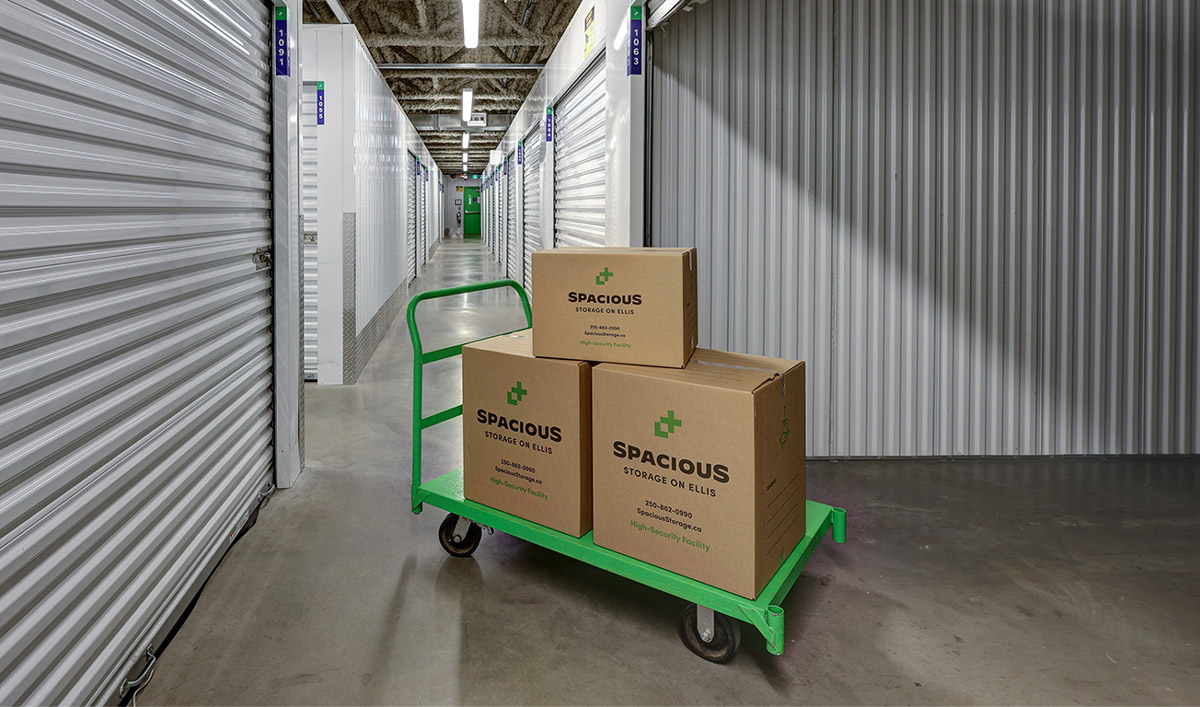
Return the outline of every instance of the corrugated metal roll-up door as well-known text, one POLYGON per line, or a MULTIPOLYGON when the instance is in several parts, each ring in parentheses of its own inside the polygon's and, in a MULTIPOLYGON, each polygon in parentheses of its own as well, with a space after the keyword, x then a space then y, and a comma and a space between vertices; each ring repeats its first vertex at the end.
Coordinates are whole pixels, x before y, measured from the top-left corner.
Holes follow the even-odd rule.
POLYGON ((505 269, 507 277, 520 280, 520 266, 522 255, 522 249, 520 239, 521 230, 517 218, 517 204, 518 192, 517 185, 519 178, 517 161, 514 152, 509 155, 509 169, 507 195, 507 230, 506 235, 507 241, 505 269))
POLYGON ((524 255, 523 284, 527 290, 532 291, 532 253, 541 248, 541 173, 544 150, 544 135, 540 125, 534 128, 524 140, 523 208, 523 251, 524 255))
POLYGON ((498 169, 498 180, 496 193, 497 199, 497 217, 498 221, 497 236, 498 240, 497 255, 497 260, 503 271, 508 245, 508 225, 507 210, 508 200, 507 196, 508 164, 505 160, 498 169))
POLYGON ((417 274, 417 178, 417 161, 415 155, 409 152, 409 167, 406 173, 407 211, 406 215, 407 233, 407 275, 409 282, 413 281, 417 274))
POLYGON ((427 250, 428 242, 428 208, 427 204, 428 182, 425 178, 427 167, 422 166, 418 178, 419 206, 419 236, 418 244, 420 249, 421 259, 421 264, 426 265, 428 256, 427 250))
POLYGON ((495 184, 495 171, 489 178, 487 194, 488 198, 489 228, 489 247, 494 254, 497 248, 497 202, 495 184))
POLYGON ((303 85, 302 146, 302 175, 301 192, 304 229, 303 238, 303 250, 302 291, 304 376, 306 380, 317 380, 317 283, 318 265, 317 242, 317 178, 318 170, 317 117, 317 83, 310 82, 303 85))
POLYGON ((0 458, 0 704, 116 703, 123 679, 142 668, 147 647, 158 643, 228 547, 273 476, 272 277, 271 7, 259 0, 208 0, 204 3, 24 0, 0 3, 0 141, 0 458))
POLYGON ((601 247, 605 245, 605 131, 605 117, 604 60, 599 58, 587 72, 558 103, 554 112, 555 131, 553 136, 555 185, 554 194, 554 218, 555 246, 580 246, 601 247))

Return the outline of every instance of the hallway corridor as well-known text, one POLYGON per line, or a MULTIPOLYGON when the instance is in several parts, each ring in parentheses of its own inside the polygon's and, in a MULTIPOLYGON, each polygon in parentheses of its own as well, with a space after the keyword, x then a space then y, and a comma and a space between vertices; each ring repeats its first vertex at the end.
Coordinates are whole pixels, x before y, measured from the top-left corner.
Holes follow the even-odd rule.
MULTIPOLYGON (((228 554, 158 664, 157 674, 137 700, 144 704, 634 704, 1033 703, 1133 703, 1194 701, 1200 693, 1197 677, 1172 666, 1195 665, 1194 592, 1200 576, 1194 545, 1196 482, 1189 460, 1013 460, 809 462, 809 496, 850 508, 849 544, 822 543, 786 603, 789 642, 784 657, 771 657, 754 629, 745 628, 742 650, 727 666, 705 663, 684 649, 675 633, 683 602, 501 534, 486 537, 472 560, 449 558, 434 535, 443 515, 433 508, 416 517, 409 512, 411 354, 403 315, 397 319, 356 386, 306 387, 307 468, 294 488, 276 493, 253 528, 228 554), (1125 525, 1126 512, 1156 523, 1125 525)), ((522 318, 515 296, 497 291, 432 302, 420 316, 429 348, 518 327, 522 318)), ((447 240, 416 283, 430 289, 498 278, 499 269, 478 241, 447 240)), ((434 428, 425 449, 427 477, 462 463, 458 420, 434 428)), ((454 358, 428 368, 426 410, 438 410, 458 402, 459 370, 454 358)))

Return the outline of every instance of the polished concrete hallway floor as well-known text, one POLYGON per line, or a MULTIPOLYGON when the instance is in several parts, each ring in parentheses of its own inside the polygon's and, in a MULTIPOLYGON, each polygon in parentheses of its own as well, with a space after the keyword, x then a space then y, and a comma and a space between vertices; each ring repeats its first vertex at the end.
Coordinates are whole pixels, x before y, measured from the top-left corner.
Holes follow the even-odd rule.
MULTIPOLYGON (((675 634, 683 602, 500 534, 486 538, 473 559, 452 559, 441 550, 434 535, 443 515, 434 508, 414 517, 409 507, 411 357, 401 316, 355 386, 306 388, 307 468, 294 488, 276 493, 253 529, 231 550, 161 659, 155 677, 137 701, 155 704, 1200 704, 1200 487, 1196 460, 1044 460, 811 462, 809 496, 850 509, 848 544, 823 543, 785 604, 789 642, 784 657, 771 657, 758 633, 746 628, 741 652, 727 665, 711 665, 689 654, 675 634)), ((490 293, 432 303, 421 319, 432 347, 513 327, 522 320, 514 297, 490 293)), ((418 283, 423 289, 493 279, 500 274, 478 245, 451 240, 440 249, 418 283)), ((461 463, 457 420, 425 446, 425 474, 436 474, 461 463)), ((456 403, 458 368, 445 361, 426 384, 428 411, 456 403)))

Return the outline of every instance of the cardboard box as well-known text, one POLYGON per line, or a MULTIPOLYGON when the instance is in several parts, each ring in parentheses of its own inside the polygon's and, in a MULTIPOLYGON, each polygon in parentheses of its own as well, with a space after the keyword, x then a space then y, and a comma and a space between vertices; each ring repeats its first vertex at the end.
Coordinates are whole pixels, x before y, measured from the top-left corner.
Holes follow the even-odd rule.
POLYGON ((694 248, 564 248, 534 252, 532 257, 533 279, 534 352, 536 356, 683 368, 695 350, 698 328, 697 308, 696 253, 694 248))
POLYGON ((531 329, 463 346, 464 497, 579 538, 592 528, 591 428, 591 365, 587 362, 534 358, 532 351, 531 329))
POLYGON ((593 369, 594 511, 594 543, 753 600, 804 536, 806 495, 804 401, 804 366, 802 362, 697 349, 687 367, 681 370, 602 364, 593 369))

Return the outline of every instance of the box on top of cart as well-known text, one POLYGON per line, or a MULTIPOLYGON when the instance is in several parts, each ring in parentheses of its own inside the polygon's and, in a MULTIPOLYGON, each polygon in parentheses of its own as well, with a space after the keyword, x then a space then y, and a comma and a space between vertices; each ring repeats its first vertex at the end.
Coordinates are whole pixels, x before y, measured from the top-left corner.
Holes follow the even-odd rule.
POLYGON ((538 356, 682 368, 696 348, 698 334, 696 249, 692 248, 560 248, 535 252, 532 257, 533 277, 534 354, 538 356))
POLYGON ((600 363, 593 371, 593 429, 594 543, 748 598, 755 598, 804 536, 806 525, 805 426, 805 370, 803 362, 698 349, 683 370, 600 363))
POLYGON ((592 524, 591 450, 591 364, 579 361, 534 358, 530 329, 464 345, 462 360, 463 392, 464 494, 465 498, 577 537, 587 534, 592 524))

